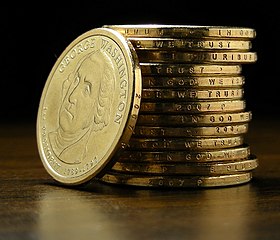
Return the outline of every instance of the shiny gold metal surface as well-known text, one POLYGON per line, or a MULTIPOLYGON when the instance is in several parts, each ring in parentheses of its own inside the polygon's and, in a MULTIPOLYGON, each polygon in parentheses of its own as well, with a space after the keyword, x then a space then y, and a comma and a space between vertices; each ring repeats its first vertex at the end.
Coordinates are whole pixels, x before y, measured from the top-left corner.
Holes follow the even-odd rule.
POLYGON ((40 156, 44 166, 50 175, 56 180, 62 183, 72 185, 83 183, 100 174, 111 161, 112 157, 118 154, 128 143, 137 119, 141 97, 141 74, 137 56, 133 48, 120 33, 108 28, 97 28, 80 35, 65 49, 54 65, 47 80, 41 97, 37 120, 37 139, 40 156))
POLYGON ((117 184, 129 186, 147 187, 166 188, 200 188, 223 187, 228 186, 237 185, 249 182, 252 178, 252 172, 245 172, 241 173, 231 174, 216 176, 196 176, 182 175, 184 176, 177 175, 165 176, 149 175, 137 174, 117 173, 112 171, 108 171, 100 180, 103 182, 114 184, 117 184))
POLYGON ((187 126, 222 126, 226 124, 244 123, 252 121, 252 111, 240 111, 242 112, 230 113, 206 113, 198 114, 200 113, 192 114, 181 114, 177 115, 169 114, 139 114, 137 121, 137 125, 150 126, 178 126, 182 127, 187 126))
POLYGON ((204 88, 208 89, 217 88, 222 88, 243 87, 245 83, 245 77, 238 75, 232 76, 228 76, 220 75, 222 76, 212 75, 208 76, 191 76, 187 77, 183 76, 183 77, 179 76, 175 77, 167 76, 142 76, 142 84, 143 88, 180 88, 204 88))
POLYGON ((238 64, 233 64, 229 65, 223 64, 199 64, 191 62, 189 63, 161 62, 151 63, 151 59, 145 59, 148 61, 141 61, 140 64, 142 75, 144 76, 148 75, 149 76, 153 75, 160 76, 172 76, 170 77, 179 76, 195 76, 220 75, 218 74, 227 75, 234 75, 242 73, 242 65, 238 64))
POLYGON ((192 137, 170 138, 172 137, 166 138, 139 138, 131 137, 128 148, 130 150, 151 150, 155 151, 160 150, 191 150, 195 151, 197 150, 201 150, 216 149, 214 150, 241 146, 244 142, 244 135, 237 135, 239 136, 216 137, 206 137, 196 138, 192 137))
POLYGON ((246 27, 224 26, 210 26, 188 25, 175 25, 153 24, 126 24, 122 25, 104 25, 102 26, 114 29, 120 32, 127 37, 180 37, 201 38, 205 37, 218 38, 229 38, 248 39, 252 39, 256 37, 256 33, 255 29, 246 27))
POLYGON ((210 112, 222 113, 244 111, 246 107, 246 101, 243 99, 239 100, 230 100, 208 101, 193 101, 171 102, 141 102, 140 113, 185 113, 212 113, 210 112))
POLYGON ((192 89, 188 88, 182 89, 169 88, 159 89, 152 89, 146 88, 142 90, 142 101, 153 101, 157 102, 158 101, 172 100, 172 102, 180 101, 184 101, 184 100, 188 101, 203 100, 211 100, 216 101, 220 99, 223 100, 228 100, 243 99, 244 93, 244 88, 218 89, 192 89))
POLYGON ((175 50, 182 51, 189 50, 193 51, 222 50, 233 50, 248 51, 252 48, 252 44, 250 40, 223 39, 202 39, 180 38, 136 38, 128 37, 129 41, 132 43, 136 50, 175 50))
POLYGON ((192 51, 194 52, 172 51, 168 51, 142 50, 137 52, 140 62, 157 63, 195 63, 228 64, 244 64, 255 63, 257 60, 257 56, 256 52, 250 52, 246 51, 244 52, 222 51, 202 51, 198 52, 192 51))
POLYGON ((213 162, 199 162, 175 163, 153 162, 137 162, 139 161, 131 162, 121 162, 117 161, 112 167, 112 170, 122 173, 150 174, 165 175, 192 175, 190 176, 199 175, 204 175, 208 176, 219 175, 232 174, 240 172, 246 172, 251 171, 257 168, 258 164, 258 160, 256 156, 251 155, 247 158, 243 159, 238 159, 229 161, 213 162))
POLYGON ((202 151, 190 151, 188 150, 182 151, 131 151, 127 150, 122 153, 117 160, 119 162, 163 162, 167 163, 168 162, 172 163, 189 162, 206 162, 223 161, 227 161, 248 158, 250 154, 250 147, 248 144, 244 144, 241 146, 232 148, 212 150, 202 151))
POLYGON ((146 137, 148 138, 159 137, 211 137, 230 136, 235 135, 239 135, 244 134, 248 132, 248 128, 249 126, 247 122, 243 124, 236 124, 220 126, 210 126, 198 127, 200 126, 192 127, 183 127, 181 126, 177 127, 173 127, 165 126, 167 127, 147 126, 140 126, 137 124, 134 130, 133 136, 136 137, 142 137, 140 138, 146 137))

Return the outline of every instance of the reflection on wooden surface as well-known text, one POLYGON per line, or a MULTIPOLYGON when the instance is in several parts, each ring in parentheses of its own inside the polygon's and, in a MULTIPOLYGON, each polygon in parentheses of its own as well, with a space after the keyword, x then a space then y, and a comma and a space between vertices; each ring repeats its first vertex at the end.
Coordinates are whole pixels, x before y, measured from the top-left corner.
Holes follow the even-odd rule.
POLYGON ((0 239, 115 239, 211 239, 235 239, 239 240, 256 239, 279 239, 280 233, 279 225, 280 221, 280 132, 279 119, 255 119, 251 122, 246 140, 249 144, 252 152, 258 156, 260 165, 254 172, 252 182, 238 186, 207 189, 149 189, 133 187, 112 185, 94 182, 84 186, 73 188, 60 186, 53 181, 42 166, 37 150, 34 124, 26 125, 2 125, 0 129, 0 198, 0 239))

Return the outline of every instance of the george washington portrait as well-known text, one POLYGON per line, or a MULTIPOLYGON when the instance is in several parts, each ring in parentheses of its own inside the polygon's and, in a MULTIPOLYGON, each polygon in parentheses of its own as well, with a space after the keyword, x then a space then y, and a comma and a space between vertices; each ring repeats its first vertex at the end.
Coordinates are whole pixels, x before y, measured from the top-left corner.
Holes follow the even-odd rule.
POLYGON ((60 107, 59 107, 57 127, 54 131, 49 133, 50 144, 55 155, 63 162, 70 164, 78 164, 91 158, 95 148, 94 143, 96 135, 101 134, 109 123, 112 113, 112 101, 114 93, 116 79, 114 72, 115 72, 113 62, 105 52, 101 50, 97 50, 88 54, 82 58, 73 71, 63 82, 61 92, 62 98, 57 100, 60 107))

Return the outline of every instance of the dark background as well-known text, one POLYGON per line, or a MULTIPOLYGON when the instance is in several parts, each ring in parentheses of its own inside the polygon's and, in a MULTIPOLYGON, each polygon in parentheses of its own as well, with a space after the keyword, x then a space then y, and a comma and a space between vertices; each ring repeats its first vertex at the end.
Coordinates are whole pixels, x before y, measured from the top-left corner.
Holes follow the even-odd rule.
POLYGON ((107 24, 147 24, 151 23, 164 24, 205 25, 216 25, 246 27, 255 28, 258 36, 252 41, 253 47, 252 51, 256 51, 258 55, 258 63, 243 65, 242 72, 246 79, 245 90, 245 97, 247 104, 247 109, 252 111, 254 117, 264 117, 271 115, 278 117, 279 113, 279 85, 280 53, 279 48, 280 16, 279 7, 266 1, 249 3, 245 2, 210 2, 209 7, 199 2, 145 2, 129 2, 125 3, 115 2, 95 1, 91 5, 81 2, 74 5, 65 7, 49 6, 38 8, 29 6, 21 7, 10 6, 2 7, 1 22, 1 78, 0 87, 1 91, 0 98, 1 102, 0 117, 0 122, 36 121, 38 106, 43 87, 50 71, 56 60, 66 47, 78 36, 88 30, 107 24))

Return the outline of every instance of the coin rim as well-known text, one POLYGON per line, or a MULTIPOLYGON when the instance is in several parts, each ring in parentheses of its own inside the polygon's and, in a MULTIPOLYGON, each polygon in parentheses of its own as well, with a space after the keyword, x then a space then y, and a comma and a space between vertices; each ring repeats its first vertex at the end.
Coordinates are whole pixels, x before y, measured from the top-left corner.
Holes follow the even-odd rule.
POLYGON ((178 162, 174 163, 166 162, 147 162, 127 161, 123 162, 121 161, 117 161, 111 170, 119 173, 136 174, 147 174, 164 176, 187 175, 195 176, 199 175, 202 176, 206 176, 225 175, 232 174, 238 172, 245 172, 252 171, 258 167, 258 163, 259 161, 256 155, 251 154, 246 158, 242 158, 231 160, 218 161, 208 162, 178 162), (249 165, 244 169, 240 169, 236 166, 245 164, 249 165), (167 168, 166 173, 162 168, 167 168))
POLYGON ((193 38, 209 38, 207 37, 216 38, 224 38, 229 39, 227 38, 248 39, 252 39, 256 38, 256 29, 251 27, 239 26, 231 26, 225 25, 227 26, 217 25, 183 25, 177 24, 173 25, 169 24, 165 25, 166 24, 117 24, 111 25, 107 24, 102 26, 106 28, 111 28, 124 33, 125 36, 135 36, 139 37, 141 36, 145 36, 148 34, 142 35, 144 34, 126 34, 124 30, 142 30, 147 29, 155 31, 161 31, 161 34, 157 33, 150 34, 149 37, 175 37, 179 34, 181 36, 186 37, 184 33, 187 31, 191 32, 190 36, 193 38), (248 36, 243 36, 239 35, 231 36, 222 34, 222 35, 215 33, 210 32, 213 31, 226 31, 228 30, 247 31, 251 31, 252 34, 248 36), (162 31, 171 31, 175 31, 171 33, 162 33, 162 31), (181 35, 178 33, 183 33, 181 35))
POLYGON ((180 188, 209 188, 230 186, 239 185, 246 183, 251 181, 253 177, 253 171, 241 172, 236 173, 232 174, 211 176, 203 176, 199 175, 195 176, 187 175, 179 175, 177 176, 173 175, 169 176, 155 175, 134 174, 120 173, 112 170, 107 173, 99 180, 103 183, 107 183, 111 185, 121 185, 148 188, 154 189, 169 188, 179 189, 180 188), (184 182, 181 186, 177 185, 169 184, 171 182, 181 180, 184 182), (160 180, 163 184, 159 185, 160 180))

